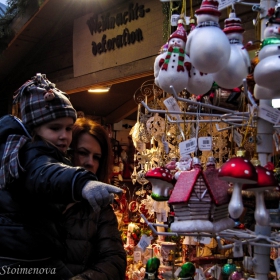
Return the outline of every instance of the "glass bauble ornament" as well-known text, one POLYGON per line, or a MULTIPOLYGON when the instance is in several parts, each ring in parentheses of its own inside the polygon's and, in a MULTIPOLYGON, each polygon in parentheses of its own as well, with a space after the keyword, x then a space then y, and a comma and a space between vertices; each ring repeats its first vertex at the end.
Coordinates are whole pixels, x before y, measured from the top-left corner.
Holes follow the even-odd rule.
POLYGON ((236 269, 236 271, 232 272, 229 277, 228 280, 240 280, 242 279, 244 275, 242 271, 241 272, 241 267, 237 266, 236 269))
POLYGON ((236 269, 236 265, 234 264, 232 259, 228 259, 227 262, 228 263, 224 265, 222 269, 222 271, 223 279, 229 280, 228 279, 228 278, 232 272, 234 272, 236 269))
POLYGON ((182 280, 186 278, 191 279, 188 277, 193 277, 195 274, 196 270, 195 265, 191 262, 187 262, 185 263, 181 266, 181 270, 178 276, 179 279, 182 280))
POLYGON ((160 261, 159 258, 155 257, 149 258, 146 264, 146 270, 144 279, 152 279, 156 280, 159 279, 158 276, 158 270, 160 265, 160 261))

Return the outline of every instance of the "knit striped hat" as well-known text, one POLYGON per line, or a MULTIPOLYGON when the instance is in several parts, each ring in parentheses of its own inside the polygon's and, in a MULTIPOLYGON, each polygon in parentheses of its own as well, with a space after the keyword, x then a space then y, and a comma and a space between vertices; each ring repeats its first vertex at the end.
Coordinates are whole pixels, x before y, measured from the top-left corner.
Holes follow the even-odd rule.
POLYGON ((241 19, 236 17, 236 15, 234 11, 232 11, 229 16, 229 18, 225 19, 224 24, 224 30, 223 28, 224 33, 228 34, 229 33, 233 33, 237 32, 238 33, 242 33, 244 32, 244 28, 243 28, 241 23, 241 19))
POLYGON ((219 2, 215 0, 203 0, 199 9, 195 11, 195 14, 199 15, 200 14, 209 14, 217 16, 220 16, 221 14, 222 13, 218 10, 219 2))
POLYGON ((49 81, 44 74, 39 73, 34 77, 30 80, 23 84, 15 93, 13 104, 19 103, 20 105, 21 121, 22 119, 23 124, 32 129, 43 124, 54 120, 59 118, 66 117, 71 117, 75 122, 77 117, 76 112, 71 103, 67 94, 63 92, 56 88, 54 84, 49 81))
POLYGON ((169 41, 174 38, 178 38, 183 40, 186 44, 187 36, 187 34, 183 25, 181 21, 179 19, 178 24, 176 31, 173 32, 170 36, 168 41, 169 41))

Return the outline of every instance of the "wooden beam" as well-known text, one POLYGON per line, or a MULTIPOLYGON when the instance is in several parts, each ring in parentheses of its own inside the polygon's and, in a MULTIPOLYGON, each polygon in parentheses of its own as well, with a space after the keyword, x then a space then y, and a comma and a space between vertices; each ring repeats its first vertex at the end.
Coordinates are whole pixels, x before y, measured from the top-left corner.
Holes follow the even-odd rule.
POLYGON ((75 77, 67 80, 56 82, 56 86, 63 91, 69 94, 84 91, 86 91, 90 88, 95 88, 103 86, 111 86, 111 85, 128 81, 135 79, 153 75, 153 66, 156 55, 151 57, 145 58, 138 61, 133 62, 123 65, 89 74, 78 77, 75 77))

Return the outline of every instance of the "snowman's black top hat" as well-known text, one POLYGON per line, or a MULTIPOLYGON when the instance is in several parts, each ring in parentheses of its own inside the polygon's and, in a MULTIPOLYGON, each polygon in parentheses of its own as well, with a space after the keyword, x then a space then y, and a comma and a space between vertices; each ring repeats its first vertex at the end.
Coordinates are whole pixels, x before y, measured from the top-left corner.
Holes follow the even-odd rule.
POLYGON ((276 9, 274 15, 272 15, 269 19, 268 23, 271 23, 280 24, 280 7, 276 7, 278 8, 276 9))

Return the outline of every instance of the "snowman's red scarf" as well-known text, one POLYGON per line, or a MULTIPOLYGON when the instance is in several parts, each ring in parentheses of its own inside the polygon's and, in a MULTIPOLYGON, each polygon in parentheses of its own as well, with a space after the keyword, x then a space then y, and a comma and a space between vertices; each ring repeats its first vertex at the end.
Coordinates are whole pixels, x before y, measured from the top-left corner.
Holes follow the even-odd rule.
POLYGON ((169 47, 167 53, 167 54, 165 58, 164 63, 161 68, 161 70, 163 70, 167 71, 168 67, 169 60, 170 60, 172 52, 173 53, 178 53, 179 55, 178 59, 177 72, 183 71, 181 72, 184 72, 185 71, 184 66, 184 60, 185 54, 184 49, 176 47, 169 47))

